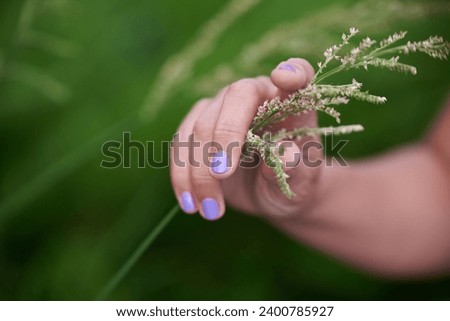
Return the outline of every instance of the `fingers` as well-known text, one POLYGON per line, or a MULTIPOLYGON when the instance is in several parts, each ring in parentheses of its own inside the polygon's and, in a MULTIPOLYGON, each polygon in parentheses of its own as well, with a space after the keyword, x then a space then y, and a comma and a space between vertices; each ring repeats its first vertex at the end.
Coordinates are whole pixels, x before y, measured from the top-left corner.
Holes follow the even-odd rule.
POLYGON ((198 102, 186 116, 174 137, 170 152, 170 170, 172 185, 178 201, 182 210, 187 213, 191 214, 197 212, 197 206, 192 193, 192 188, 190 174, 190 163, 191 163, 189 151, 192 143, 192 136, 191 136, 195 122, 199 116, 210 103, 210 99, 205 99, 198 102))
POLYGON ((187 142, 190 136, 191 140, 188 144, 192 149, 185 148, 179 151, 172 149, 172 164, 171 175, 176 194, 182 208, 190 214, 198 209, 201 215, 208 220, 215 220, 223 216, 225 208, 221 186, 221 182, 216 178, 225 178, 232 174, 238 166, 242 147, 245 141, 246 135, 258 107, 263 101, 272 97, 277 93, 277 89, 267 76, 253 79, 244 79, 230 85, 211 101, 202 101, 196 105, 184 121, 179 130, 179 140, 187 142), (176 162, 178 159, 187 163, 187 166, 177 166, 176 162))
POLYGON ((274 85, 278 87, 282 92, 287 93, 305 87, 309 81, 313 78, 314 74, 314 69, 309 62, 304 59, 300 58, 291 58, 286 61, 281 62, 271 73, 271 79, 274 85))
POLYGON ((208 220, 217 220, 223 216, 225 208, 221 186, 221 182, 210 175, 210 170, 209 166, 210 158, 210 150, 215 147, 212 140, 215 126, 225 94, 221 94, 212 101, 198 118, 195 123, 192 132, 196 145, 192 152, 194 162, 190 164, 190 174, 191 184, 195 201, 202 217, 208 220))
POLYGON ((217 146, 217 150, 212 160, 211 167, 211 175, 216 178, 223 179, 232 175, 239 165, 241 155, 241 151, 246 139, 246 135, 256 113, 258 107, 263 101, 272 97, 276 94, 277 89, 270 81, 269 77, 260 77, 252 79, 244 79, 234 83, 228 87, 225 93, 219 115, 215 125, 212 139, 217 146))
POLYGON ((207 154, 205 154, 211 141, 214 127, 219 113, 224 92, 223 90, 213 99, 205 99, 198 102, 192 109, 183 121, 176 134, 171 149, 171 179, 174 190, 181 208, 185 213, 194 213, 198 210, 205 219, 214 220, 219 218, 223 215, 224 209, 224 204, 221 190, 220 183, 210 176, 207 164, 207 154))
POLYGON ((236 82, 229 86, 217 97, 211 103, 199 116, 194 125, 193 130, 195 141, 199 143, 199 148, 193 149, 194 159, 198 161, 198 166, 190 166, 190 173, 191 184, 195 200, 202 216, 209 220, 216 220, 223 216, 225 209, 220 179, 226 178, 234 172, 239 164, 241 149, 245 141, 246 135, 258 107, 263 101, 271 97, 277 92, 277 88, 271 83, 267 76, 253 79, 244 79, 236 82))

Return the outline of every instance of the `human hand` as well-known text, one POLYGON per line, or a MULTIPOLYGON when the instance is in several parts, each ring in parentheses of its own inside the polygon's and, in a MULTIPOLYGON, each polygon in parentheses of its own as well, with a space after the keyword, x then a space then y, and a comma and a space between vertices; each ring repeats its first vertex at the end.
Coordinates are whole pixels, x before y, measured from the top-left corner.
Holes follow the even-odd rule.
MULTIPOLYGON (((306 137, 294 142, 278 142, 276 146, 283 146, 284 153, 280 154, 285 166, 285 170, 290 177, 288 181, 296 196, 290 200, 280 191, 273 171, 261 161, 249 167, 240 166, 241 151, 246 139, 246 135, 259 106, 266 100, 276 97, 285 98, 293 91, 305 87, 314 75, 314 69, 305 59, 292 58, 279 64, 272 72, 270 77, 260 77, 240 80, 224 88, 213 98, 199 100, 180 125, 171 148, 171 178, 173 187, 182 209, 188 213, 194 213, 198 210, 205 219, 216 220, 223 216, 225 209, 224 199, 228 204, 245 212, 271 217, 296 215, 310 205, 320 171, 320 166, 309 166, 305 159, 311 164, 323 158, 321 150, 315 143, 319 143, 319 137, 306 137)), ((283 128, 290 130, 300 127, 317 127, 317 114, 312 111, 300 115, 292 116, 270 129, 274 131, 283 128)))

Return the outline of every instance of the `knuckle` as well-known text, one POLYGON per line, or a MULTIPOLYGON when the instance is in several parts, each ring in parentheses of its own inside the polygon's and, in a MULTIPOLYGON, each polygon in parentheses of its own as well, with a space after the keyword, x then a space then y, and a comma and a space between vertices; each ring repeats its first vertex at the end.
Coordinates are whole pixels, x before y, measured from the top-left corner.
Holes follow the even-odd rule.
POLYGON ((198 108, 202 106, 208 105, 211 101, 211 99, 209 98, 203 98, 199 100, 194 104, 193 108, 198 108))
POLYGON ((176 136, 180 137, 187 132, 187 126, 185 122, 184 120, 179 126, 176 131, 173 135, 174 140, 176 137, 176 136))
POLYGON ((261 76, 263 75, 259 76, 258 76, 255 78, 256 82, 261 83, 270 83, 270 77, 266 76, 261 76))
POLYGON ((203 139, 208 137, 209 125, 207 121, 200 118, 195 123, 192 131, 195 139, 203 139))
POLYGON ((257 84, 255 80, 250 78, 245 78, 240 80, 239 80, 229 85, 227 92, 228 95, 239 96, 243 96, 257 94, 258 92, 258 88, 257 84))
POLYGON ((229 141, 235 139, 239 139, 244 136, 245 136, 245 131, 241 128, 239 128, 236 124, 228 122, 220 122, 222 123, 218 124, 214 132, 214 136, 215 140, 220 141, 229 141))
POLYGON ((192 112, 198 109, 202 109, 204 108, 211 103, 211 99, 209 98, 204 98, 199 100, 193 105, 192 109, 191 107, 191 112, 185 117, 180 125, 177 130, 177 133, 182 133, 188 131, 190 128, 188 118, 189 120, 189 115, 193 113, 192 112))
POLYGON ((196 170, 192 170, 191 175, 193 183, 194 184, 203 188, 206 186, 204 185, 211 183, 213 179, 207 170, 202 170, 198 168, 196 170))

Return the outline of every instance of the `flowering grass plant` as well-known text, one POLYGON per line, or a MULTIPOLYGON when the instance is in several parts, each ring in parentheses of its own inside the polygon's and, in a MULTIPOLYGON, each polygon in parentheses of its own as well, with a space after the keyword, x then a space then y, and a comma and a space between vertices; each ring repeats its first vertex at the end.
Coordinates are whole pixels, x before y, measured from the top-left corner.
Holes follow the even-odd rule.
POLYGON ((287 181, 289 176, 285 173, 283 163, 277 153, 275 142, 283 139, 296 140, 306 136, 334 134, 345 134, 364 130, 361 125, 353 125, 333 127, 306 128, 297 128, 291 131, 283 129, 273 133, 271 129, 272 125, 279 123, 290 116, 315 111, 324 113, 334 118, 340 124, 340 114, 334 107, 338 105, 346 104, 352 99, 369 102, 375 104, 384 104, 387 99, 381 96, 373 95, 366 91, 362 91, 362 84, 354 79, 351 83, 337 85, 324 82, 331 76, 353 69, 377 67, 416 75, 417 69, 413 66, 399 62, 400 55, 415 52, 421 52, 438 59, 446 59, 450 51, 450 44, 441 37, 437 36, 430 36, 427 40, 416 42, 409 41, 405 44, 397 44, 406 37, 406 32, 395 33, 387 38, 378 42, 367 37, 361 40, 357 46, 350 48, 350 41, 359 31, 355 28, 350 28, 349 33, 342 35, 342 42, 325 50, 324 55, 326 60, 318 63, 318 69, 314 77, 306 88, 296 91, 284 100, 277 98, 266 101, 260 106, 248 132, 244 150, 246 154, 256 151, 261 157, 273 170, 276 176, 280 189, 286 197, 291 198, 295 196, 287 181))

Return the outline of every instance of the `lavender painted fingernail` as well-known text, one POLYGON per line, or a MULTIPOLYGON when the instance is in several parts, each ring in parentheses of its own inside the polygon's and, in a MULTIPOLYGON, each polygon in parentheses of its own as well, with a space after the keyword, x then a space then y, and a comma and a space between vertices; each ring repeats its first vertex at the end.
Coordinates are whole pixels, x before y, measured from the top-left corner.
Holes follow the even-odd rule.
POLYGON ((295 66, 294 66, 290 64, 286 63, 281 65, 277 68, 280 70, 294 71, 295 73, 296 69, 295 66))
POLYGON ((211 169, 214 173, 218 174, 222 174, 226 173, 229 169, 228 164, 228 156, 226 152, 224 151, 218 151, 218 152, 214 154, 211 164, 211 169))
POLYGON ((182 209, 186 212, 191 213, 197 211, 194 201, 190 192, 183 192, 181 196, 182 209))
POLYGON ((217 201, 212 198, 205 198, 202 203, 203 211, 204 214, 206 219, 210 220, 214 220, 218 218, 219 218, 220 212, 219 206, 217 202, 217 201))

